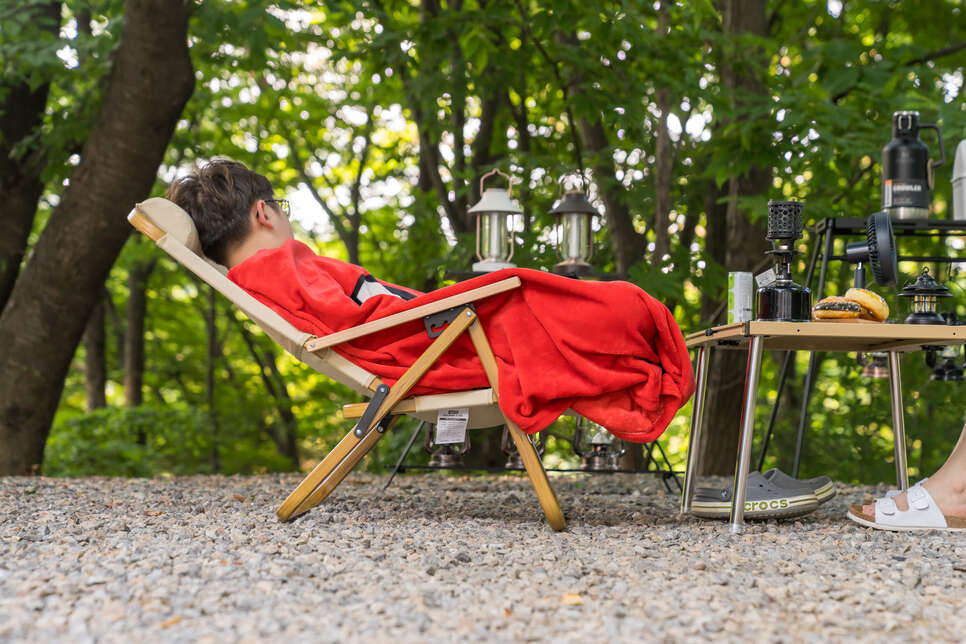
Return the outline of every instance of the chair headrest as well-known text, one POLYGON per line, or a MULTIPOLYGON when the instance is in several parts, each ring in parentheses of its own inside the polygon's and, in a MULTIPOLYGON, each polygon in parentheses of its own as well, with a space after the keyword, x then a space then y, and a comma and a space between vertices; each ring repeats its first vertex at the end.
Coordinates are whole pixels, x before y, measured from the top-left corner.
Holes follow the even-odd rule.
POLYGON ((198 233, 193 221, 187 213, 176 204, 164 198, 154 197, 138 204, 138 208, 168 235, 175 239, 201 257, 205 257, 200 244, 198 233))

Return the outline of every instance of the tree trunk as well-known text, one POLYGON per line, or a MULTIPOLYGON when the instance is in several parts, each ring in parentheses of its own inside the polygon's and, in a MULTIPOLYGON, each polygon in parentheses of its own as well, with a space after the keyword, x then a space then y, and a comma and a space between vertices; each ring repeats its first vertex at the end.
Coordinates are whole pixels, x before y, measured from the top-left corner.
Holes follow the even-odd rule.
POLYGON ((44 448, 69 364, 111 267, 131 229, 124 217, 135 202, 148 196, 176 122, 192 90, 194 80, 187 44, 187 28, 190 3, 165 0, 127 0, 120 40, 96 122, 82 150, 81 161, 43 231, 0 316, 0 334, 7 344, 0 358, 0 445, 0 476, 30 472, 42 463, 44 448))
POLYGON ((292 410, 293 405, 292 400, 287 390, 286 384, 278 369, 274 353, 269 350, 263 355, 258 349, 255 340, 242 322, 235 318, 235 322, 251 356, 259 368, 259 374, 267 392, 273 400, 281 422, 281 431, 276 424, 271 434, 278 451, 292 461, 293 468, 297 469, 300 464, 297 440, 297 420, 292 410))
MULTIPOLYGON (((25 81, 15 81, 9 85, 5 82, 0 85, 0 95, 5 97, 0 108, 0 201, 3 205, 3 215, 0 219, 0 313, 4 309, 18 276, 43 187, 41 176, 45 166, 42 143, 31 143, 14 155, 14 149, 23 145, 25 139, 35 133, 42 123, 49 89, 49 82, 33 88, 25 81)), ((23 3, 16 10, 30 14, 30 21, 53 36, 57 35, 60 25, 61 2, 23 3)))
MULTIPOLYGON (((728 185, 719 187, 714 180, 710 180, 706 183, 704 208, 706 215, 706 224, 705 251, 712 260, 722 266, 727 266, 727 218, 728 206, 726 202, 722 201, 728 194, 728 185)), ((700 317, 702 327, 711 327, 725 320, 726 313, 725 309, 726 293, 724 298, 702 289, 700 317)), ((714 133, 711 140, 715 140, 714 133)))
POLYGON ((206 366, 206 401, 211 427, 211 450, 210 455, 212 472, 217 474, 220 470, 220 454, 219 450, 220 428, 216 403, 216 380, 215 373, 220 352, 220 346, 217 336, 217 291, 212 287, 208 287, 208 306, 206 316, 207 357, 206 366))
MULTIPOLYGON (((671 207, 671 190, 673 165, 672 160, 673 153, 668 125, 668 118, 671 106, 671 90, 663 86, 656 91, 656 102, 660 115, 657 126, 654 177, 655 192, 654 207, 654 220, 655 246, 651 263, 656 266, 661 264, 670 251, 669 222, 671 207)), ((667 2, 662 2, 658 15, 657 34, 659 38, 666 38, 669 18, 667 2)))
MULTIPOLYGON (((605 208, 606 226, 614 253, 616 274, 626 276, 631 266, 645 255, 645 237, 635 230, 632 215, 626 201, 626 192, 617 177, 610 143, 599 112, 589 116, 585 114, 574 116, 572 106, 576 99, 586 92, 584 87, 586 80, 578 69, 568 69, 559 80, 562 85, 570 127, 576 129, 574 144, 578 157, 578 164, 582 170, 585 165, 581 150, 586 153, 588 163, 605 208)), ((559 43, 576 49, 580 47, 575 31, 558 32, 557 39, 559 43)), ((553 65, 555 61, 547 60, 553 65)))
POLYGON ((626 276, 631 266, 644 256, 644 237, 635 230, 632 215, 626 203, 624 188, 616 177, 609 143, 602 123, 599 117, 593 121, 583 118, 578 119, 578 129, 581 141, 589 157, 594 178, 604 203, 607 227, 614 253, 616 274, 626 276))
POLYGON ((127 281, 129 292, 126 310, 126 327, 124 339, 124 385, 126 406, 135 407, 143 404, 144 345, 144 333, 147 304, 146 291, 148 279, 155 265, 155 259, 145 262, 134 262, 130 268, 127 281))
MULTIPOLYGON (((700 474, 730 475, 734 470, 739 438, 747 352, 719 350, 714 352, 708 371, 709 383, 703 445, 699 446, 700 474)), ((771 172, 769 167, 754 167, 746 175, 732 176, 728 184, 728 197, 723 230, 718 219, 714 231, 716 235, 725 234, 724 265, 728 271, 752 271, 763 259, 766 248, 765 232, 760 225, 752 223, 749 214, 739 207, 738 198, 766 193, 770 187, 771 172)), ((742 106, 765 100, 766 91, 760 76, 767 67, 761 50, 743 47, 741 60, 746 63, 739 69, 723 61, 721 74, 723 87, 730 95, 735 112, 740 114, 742 106), (753 64, 756 58, 760 59, 760 64, 753 64)), ((734 38, 743 35, 767 36, 765 0, 725 0, 722 4, 722 23, 725 34, 734 44, 734 38)), ((720 321, 724 315, 724 307, 719 306, 720 313, 715 322, 720 321)), ((726 51, 724 61, 733 60, 726 51)), ((711 232, 709 212, 709 239, 711 232)))
MULTIPOLYGON (((127 281, 129 294, 126 309, 126 320, 123 355, 125 400, 127 407, 139 407, 143 402, 143 379, 145 364, 144 332, 147 304, 146 291, 148 279, 157 261, 153 259, 146 262, 134 262, 130 268, 127 281)), ((143 426, 138 426, 137 444, 147 445, 147 437, 143 426)), ((144 243, 138 237, 136 243, 144 243)))
POLYGON ((669 232, 671 207, 672 161, 672 151, 670 135, 667 125, 670 108, 670 90, 660 88, 657 92, 657 102, 661 115, 658 124, 655 159, 655 186, 654 219, 655 247, 652 257, 651 263, 656 266, 661 264, 670 251, 670 239, 669 232))
POLYGON ((105 306, 103 301, 96 303, 87 324, 83 338, 85 353, 84 367, 85 371, 85 388, 86 410, 90 412, 107 406, 105 390, 107 375, 105 352, 105 306))

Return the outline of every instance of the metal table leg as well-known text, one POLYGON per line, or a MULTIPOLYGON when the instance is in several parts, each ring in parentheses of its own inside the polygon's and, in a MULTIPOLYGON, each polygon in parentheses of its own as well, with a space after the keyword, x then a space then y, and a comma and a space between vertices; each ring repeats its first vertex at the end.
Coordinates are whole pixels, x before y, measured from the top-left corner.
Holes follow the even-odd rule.
POLYGON ((694 397, 691 424, 689 435, 687 463, 679 513, 683 514, 690 511, 695 476, 698 463, 698 453, 701 442, 707 380, 707 374, 710 351, 707 347, 701 346, 698 353, 696 371, 696 389, 694 397))
POLYGON ((901 382, 899 363, 900 353, 893 351, 888 352, 893 425, 895 460, 898 490, 905 491, 908 487, 908 477, 907 460, 901 382))
POLYGON ((750 464, 753 433, 760 372, 763 340, 761 336, 752 336, 749 348, 746 378, 745 394, 741 433, 733 491, 730 532, 734 534, 740 533, 744 526, 744 510, 750 464))

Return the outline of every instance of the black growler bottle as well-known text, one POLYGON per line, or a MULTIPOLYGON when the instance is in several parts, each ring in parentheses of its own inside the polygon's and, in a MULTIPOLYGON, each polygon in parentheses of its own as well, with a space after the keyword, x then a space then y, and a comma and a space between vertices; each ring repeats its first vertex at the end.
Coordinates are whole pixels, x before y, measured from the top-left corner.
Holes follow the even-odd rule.
POLYGON ((890 219, 928 219, 931 200, 931 169, 942 164, 945 158, 941 129, 936 124, 920 124, 918 111, 900 111, 893 114, 893 139, 882 149, 882 209, 890 214, 890 219), (929 162, 929 148, 919 139, 920 129, 935 129, 939 137, 941 157, 939 162, 929 162))

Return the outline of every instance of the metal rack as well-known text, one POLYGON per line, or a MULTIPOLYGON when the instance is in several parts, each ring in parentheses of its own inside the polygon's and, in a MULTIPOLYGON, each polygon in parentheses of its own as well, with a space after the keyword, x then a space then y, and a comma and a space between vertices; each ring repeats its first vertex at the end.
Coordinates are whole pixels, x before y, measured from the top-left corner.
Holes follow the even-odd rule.
MULTIPOLYGON (((834 244, 836 237, 861 237, 866 235, 866 219, 846 217, 840 218, 829 217, 819 221, 814 228, 816 239, 809 261, 805 283, 811 287, 815 274, 815 268, 819 267, 817 288, 813 293, 819 300, 825 289, 829 261, 844 261, 845 254, 834 254, 834 244)), ((966 222, 946 220, 922 219, 908 219, 892 221, 894 236, 902 237, 943 238, 953 236, 966 236, 966 222)), ((800 412, 792 477, 798 477, 811 389, 822 355, 818 352, 811 352, 804 383, 803 400, 800 412)), ((795 351, 788 351, 785 356, 780 367, 776 398, 769 419, 758 462, 758 469, 762 469, 775 423, 790 365, 795 356, 795 351)), ((897 257, 898 261, 934 262, 948 264, 966 262, 966 257, 919 255, 904 255, 900 253, 897 257)))

